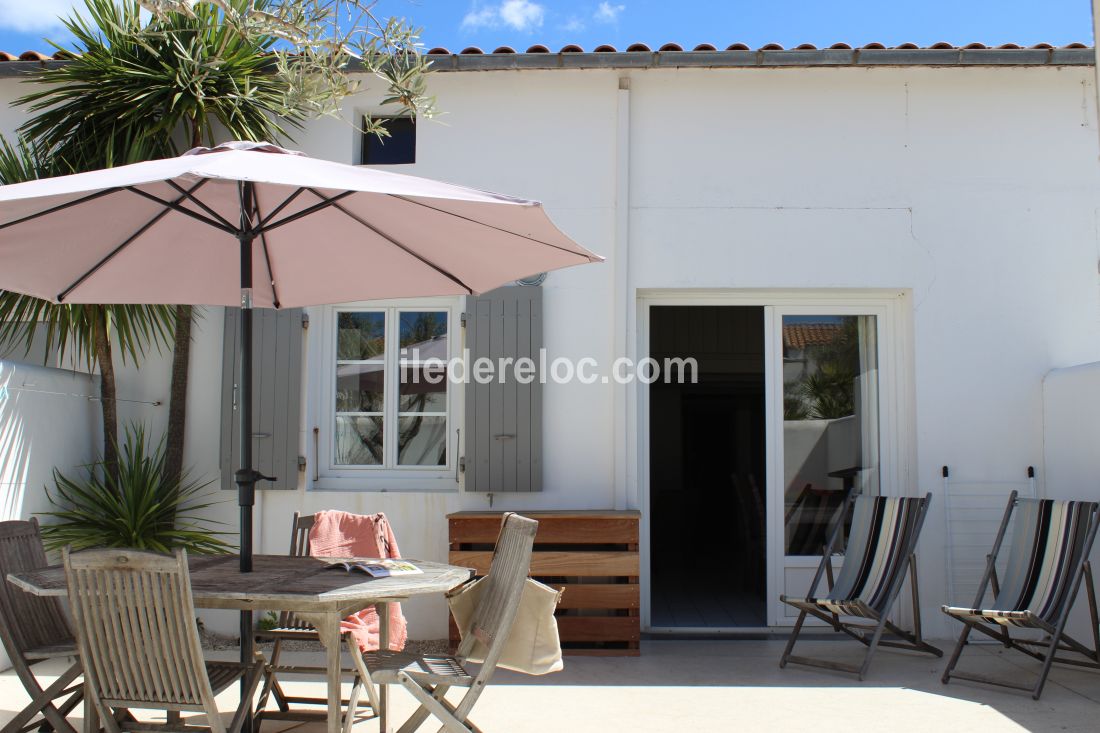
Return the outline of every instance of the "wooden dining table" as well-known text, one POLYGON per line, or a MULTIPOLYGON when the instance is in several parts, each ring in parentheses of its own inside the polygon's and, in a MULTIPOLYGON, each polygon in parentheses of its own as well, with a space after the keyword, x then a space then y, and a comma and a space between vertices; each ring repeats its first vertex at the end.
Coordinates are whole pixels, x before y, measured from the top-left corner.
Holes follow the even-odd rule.
MULTIPOLYGON (((379 615, 380 648, 386 648, 389 641, 389 604, 415 596, 447 592, 473 577, 473 569, 432 562, 410 559, 423 573, 377 578, 330 567, 333 558, 256 555, 253 559, 253 572, 241 573, 237 555, 199 556, 187 557, 195 606, 200 608, 263 611, 290 611, 316 628, 327 653, 327 733, 340 733, 342 729, 341 667, 341 619, 374 605, 379 615)), ((42 596, 66 596, 67 590, 63 567, 53 566, 38 571, 8 575, 8 581, 25 591, 42 596)), ((386 713, 388 697, 386 684, 378 687, 380 732, 391 733, 386 713)))

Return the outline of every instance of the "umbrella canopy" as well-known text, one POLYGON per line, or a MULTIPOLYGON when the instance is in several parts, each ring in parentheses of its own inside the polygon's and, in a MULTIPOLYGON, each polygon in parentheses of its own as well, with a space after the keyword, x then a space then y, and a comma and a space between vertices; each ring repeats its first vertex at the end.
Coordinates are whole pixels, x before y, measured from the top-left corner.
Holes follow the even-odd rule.
MULTIPOLYGON (((266 478, 252 468, 251 383, 252 307, 293 307, 369 299, 478 293, 535 273, 600 260, 555 228, 538 202, 412 177, 315 159, 265 143, 237 143, 193 150, 179 157, 0 187, 0 288, 58 302, 110 304, 183 304, 241 306, 240 405, 240 469, 235 473, 241 516, 240 571, 251 571, 254 484, 266 478)), ((251 612, 244 611, 241 626, 241 659, 251 661, 251 612)))
POLYGON ((179 157, 0 187, 0 287, 57 302, 94 303, 241 305, 241 236, 250 236, 252 296, 255 307, 294 307, 369 299, 478 293, 530 274, 602 259, 574 243, 554 226, 538 202, 372 169, 315 159, 263 143, 230 143, 212 149, 200 148, 179 157))

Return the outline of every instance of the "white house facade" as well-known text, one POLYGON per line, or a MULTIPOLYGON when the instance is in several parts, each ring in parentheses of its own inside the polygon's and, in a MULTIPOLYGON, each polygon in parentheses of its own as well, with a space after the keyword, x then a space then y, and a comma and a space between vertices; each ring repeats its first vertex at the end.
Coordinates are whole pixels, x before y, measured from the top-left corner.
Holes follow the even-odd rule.
MULTIPOLYGON (((852 489, 895 495, 934 494, 918 555, 925 634, 942 638, 957 631, 937 609, 945 602, 965 603, 1010 490, 1057 498, 1100 498, 1094 435, 1100 432, 1100 326, 1100 169, 1092 49, 938 49, 440 54, 429 85, 443 115, 415 125, 415 162, 391 169, 540 200, 561 229, 607 262, 549 273, 540 289, 539 343, 549 359, 590 360, 594 380, 545 381, 524 413, 534 423, 524 447, 505 447, 517 426, 479 421, 468 389, 452 383, 420 400, 400 387, 400 348, 432 342, 431 356, 458 357, 469 347, 473 298, 358 303, 307 309, 294 369, 271 378, 270 409, 298 417, 291 441, 267 450, 296 476, 257 498, 257 548, 266 553, 286 552, 291 513, 331 509, 388 514, 406 557, 447 559, 447 513, 463 510, 637 510, 641 515, 641 626, 658 633, 782 633, 794 620, 777 596, 806 592, 823 514, 852 489), (700 377, 694 386, 616 382, 615 361, 696 357, 700 377), (697 561, 723 599, 684 600, 676 577, 690 578, 697 561), (805 380, 838 371, 844 405, 829 410, 805 380), (342 329, 375 334, 379 350, 352 356, 340 350, 342 329), (471 446, 491 452, 489 483, 471 487, 471 446), (340 394, 350 378, 361 394, 353 406, 340 394)), ((193 349, 186 459, 194 475, 222 482, 227 401, 222 311, 208 308, 198 322, 193 349)), ((318 120, 286 144, 313 156, 351 163, 362 161, 362 141, 353 124, 361 115, 383 113, 366 95, 348 102, 343 120, 318 120)), ((123 418, 165 424, 170 359, 165 355, 119 371, 123 418)), ((7 104, 23 91, 19 71, 36 62, 0 62, 0 133, 11 135, 25 113, 7 104)), ((422 639, 446 636, 444 603, 435 599, 409 604, 410 633, 422 639)), ((40 484, 5 483, 10 516, 41 510, 40 484)), ((232 526, 237 510, 231 498, 215 513, 232 526)), ((232 630, 235 618, 211 613, 207 623, 232 630)))

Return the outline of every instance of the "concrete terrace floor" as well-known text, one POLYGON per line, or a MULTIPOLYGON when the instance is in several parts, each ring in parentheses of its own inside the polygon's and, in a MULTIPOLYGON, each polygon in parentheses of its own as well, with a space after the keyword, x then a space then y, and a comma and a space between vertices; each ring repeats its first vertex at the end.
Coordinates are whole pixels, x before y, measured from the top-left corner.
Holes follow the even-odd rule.
MULTIPOLYGON (((537 679, 502 671, 477 703, 472 718, 487 733, 524 733, 530 731, 616 731, 726 731, 743 730, 798 731, 839 728, 867 731, 1095 731, 1100 729, 1100 673, 1056 666, 1039 702, 1026 694, 957 681, 945 686, 939 680, 944 660, 887 650, 879 651, 866 682, 841 674, 800 667, 777 668, 782 641, 645 641, 639 658, 567 657, 565 671, 537 679)), ((999 646, 971 644, 959 668, 1025 681, 1038 670, 1038 664, 1018 654, 1006 654, 999 646)), ((855 662, 862 648, 853 642, 829 639, 800 642, 799 653, 855 662)), ((0 725, 27 702, 26 696, 13 672, 0 673, 0 725)), ((297 724, 273 721, 264 725, 264 733, 324 733, 321 723, 297 724)), ((390 690, 394 724, 402 721, 415 707, 403 689, 390 690)), ((323 695, 323 686, 317 681, 290 682, 293 691, 323 695)), ((235 687, 218 697, 223 712, 235 706, 235 687)), ((47 682, 63 665, 53 662, 39 665, 47 682)), ((354 726, 358 733, 377 731, 377 722, 367 719, 354 726)), ((320 655, 299 653, 296 660, 316 662, 320 655)))

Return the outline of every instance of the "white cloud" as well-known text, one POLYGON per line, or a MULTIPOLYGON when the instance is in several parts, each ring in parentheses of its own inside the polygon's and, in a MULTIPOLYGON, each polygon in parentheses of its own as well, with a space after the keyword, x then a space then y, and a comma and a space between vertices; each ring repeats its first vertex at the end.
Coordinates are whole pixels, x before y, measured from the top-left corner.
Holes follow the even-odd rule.
POLYGON ((463 28, 497 27, 501 25, 505 25, 520 31, 524 31, 539 27, 543 24, 545 13, 545 8, 539 4, 530 0, 504 0, 498 5, 486 5, 476 4, 465 16, 461 24, 463 28))
POLYGON ((596 21, 607 23, 611 23, 616 21, 621 12, 625 10, 625 4, 613 5, 605 0, 599 4, 593 16, 596 21))
POLYGON ((575 16, 572 16, 561 26, 563 30, 570 32, 579 32, 584 30, 586 26, 583 20, 575 16))
POLYGON ((59 18, 72 16, 74 5, 84 9, 84 3, 71 0, 35 0, 31 3, 26 0, 0 0, 0 27, 23 32, 37 32, 55 30, 63 27, 59 18))

